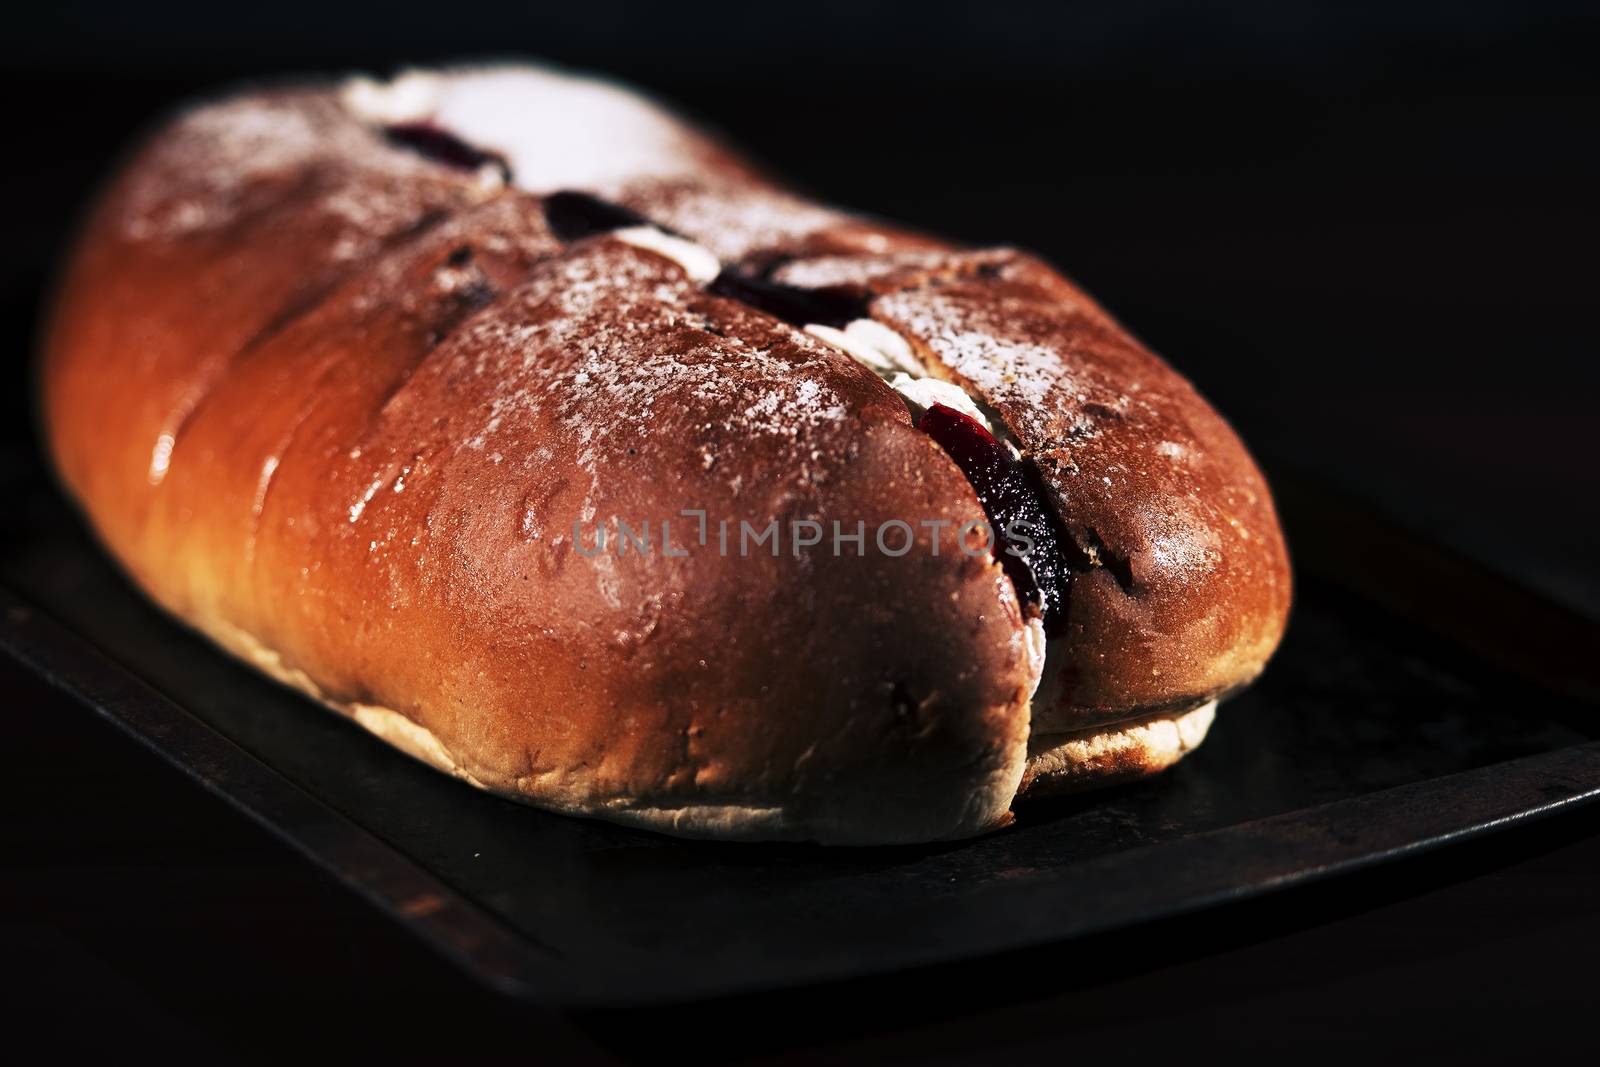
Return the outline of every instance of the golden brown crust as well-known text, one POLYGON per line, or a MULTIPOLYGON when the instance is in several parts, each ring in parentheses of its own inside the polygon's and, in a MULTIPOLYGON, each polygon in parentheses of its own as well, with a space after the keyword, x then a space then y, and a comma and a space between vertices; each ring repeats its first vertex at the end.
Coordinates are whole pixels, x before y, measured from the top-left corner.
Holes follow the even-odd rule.
MULTIPOLYGON (((707 836, 887 843, 962 836, 1003 824, 1027 765, 1032 675, 1017 592, 993 560, 932 550, 926 526, 910 553, 586 554, 575 544, 574 521, 679 519, 683 508, 763 529, 771 520, 961 522, 983 515, 971 486, 878 376, 796 328, 706 290, 669 259, 605 235, 562 242, 547 227, 539 194, 567 187, 557 144, 536 188, 498 185, 389 145, 327 89, 246 96, 185 115, 136 158, 93 215, 59 299, 45 365, 46 418, 57 465, 110 549, 158 602, 235 652, 414 754, 486 788, 562 810, 707 836)), ((968 254, 782 195, 698 134, 657 138, 680 154, 671 173, 619 173, 595 189, 734 260, 857 273, 873 309, 986 401, 1046 471, 1070 530, 1130 560, 1131 585, 1103 567, 1075 581, 1069 632, 1033 721, 1050 732, 1122 719, 1146 704, 1213 695, 1257 673, 1281 630, 1288 592, 1287 568, 1264 486, 1232 434, 1188 387, 1045 267, 1009 252, 968 254), (1011 394, 945 336, 983 329, 1003 351, 1041 345, 1055 354, 1037 394, 1011 394)), ((569 91, 524 71, 518 91, 569 91)))

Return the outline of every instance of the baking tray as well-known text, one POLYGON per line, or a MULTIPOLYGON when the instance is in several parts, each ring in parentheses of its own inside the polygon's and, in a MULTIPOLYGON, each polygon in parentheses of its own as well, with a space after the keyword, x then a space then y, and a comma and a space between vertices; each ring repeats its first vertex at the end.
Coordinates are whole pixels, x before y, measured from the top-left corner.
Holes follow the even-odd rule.
POLYGON ((874 849, 694 843, 539 811, 481 794, 413 762, 336 716, 238 665, 146 604, 98 550, 28 448, 0 450, 1 647, 306 855, 488 985, 544 1004, 626 1007, 800 986, 973 958, 1100 933, 1345 872, 1569 808, 1600 796, 1597 625, 1370 518, 1337 497, 1280 472, 1274 474, 1297 566, 1297 602, 1286 642, 1261 682, 1225 706, 1206 746, 1170 773, 1143 783, 1020 808, 1014 828, 970 842, 874 849))

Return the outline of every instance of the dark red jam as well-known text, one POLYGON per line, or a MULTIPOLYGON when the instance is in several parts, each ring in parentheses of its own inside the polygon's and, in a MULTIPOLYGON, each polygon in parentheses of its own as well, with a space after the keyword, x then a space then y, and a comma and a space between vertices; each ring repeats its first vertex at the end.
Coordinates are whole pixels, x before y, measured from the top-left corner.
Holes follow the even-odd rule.
POLYGON ((556 238, 563 242, 571 242, 615 230, 649 224, 645 217, 625 207, 580 192, 562 191, 545 197, 543 204, 546 220, 556 238))
POLYGON ((1081 554, 1047 505, 1043 487, 1034 468, 1016 458, 975 419, 937 403, 923 414, 917 426, 935 440, 957 464, 977 493, 991 528, 991 547, 1024 602, 1039 606, 1047 635, 1056 635, 1065 625, 1071 577, 1070 563, 1081 554))
POLYGON ((443 165, 462 170, 477 171, 488 163, 498 166, 509 180, 509 170, 502 156, 496 153, 488 152, 471 145, 445 130, 426 122, 414 122, 389 125, 384 130, 385 137, 392 143, 408 149, 443 165))
POLYGON ((838 288, 805 289, 776 282, 760 274, 737 268, 730 268, 722 271, 708 287, 711 292, 755 307, 795 326, 815 324, 841 328, 851 321, 865 316, 867 300, 862 294, 838 288))

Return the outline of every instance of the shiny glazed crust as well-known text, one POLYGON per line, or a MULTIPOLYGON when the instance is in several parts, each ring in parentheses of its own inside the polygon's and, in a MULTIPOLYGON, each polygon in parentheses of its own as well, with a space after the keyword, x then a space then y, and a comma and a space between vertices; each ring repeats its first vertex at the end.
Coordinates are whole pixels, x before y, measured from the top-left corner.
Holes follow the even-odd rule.
POLYGON ((57 301, 44 361, 47 432, 62 477, 113 554, 157 602, 222 645, 412 754, 481 787, 557 810, 699 836, 881 844, 961 837, 1005 824, 1018 789, 1072 788, 1160 769, 1199 742, 1213 699, 1256 676, 1279 639, 1290 599, 1287 561, 1266 487, 1235 435, 1192 389, 1049 267, 1012 250, 970 252, 801 201, 771 186, 713 142, 629 93, 533 68, 501 68, 440 79, 430 119, 464 125, 510 163, 511 180, 443 165, 396 144, 337 85, 252 93, 184 113, 134 157, 92 213, 57 301), (972 487, 884 381, 845 353, 759 310, 710 293, 676 261, 606 234, 561 241, 545 222, 542 197, 566 189, 605 197, 712 251, 725 266, 757 266, 787 283, 851 293, 945 377, 981 400, 1039 470, 1065 525, 1093 563, 1074 582, 1069 616, 1038 677, 1017 592, 992 558, 933 550, 925 519, 958 525, 983 514, 972 487), (909 553, 585 554, 573 527, 610 518, 673 521, 676 541, 693 538, 685 508, 748 523, 911 520, 917 541, 909 553), (510 99, 528 145, 494 143, 510 99))

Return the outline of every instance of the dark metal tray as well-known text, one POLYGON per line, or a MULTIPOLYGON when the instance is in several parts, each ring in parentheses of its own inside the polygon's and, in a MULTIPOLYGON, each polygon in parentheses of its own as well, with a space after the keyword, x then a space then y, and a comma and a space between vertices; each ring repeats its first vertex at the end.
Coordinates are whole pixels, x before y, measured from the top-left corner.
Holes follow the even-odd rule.
POLYGON ((403 757, 339 718, 239 666, 149 606, 105 559, 30 454, 0 454, 1 646, 251 816, 487 983, 545 1003, 621 1006, 797 986, 997 953, 1115 929, 1349 870, 1550 813, 1600 796, 1597 625, 1366 518, 1359 511, 1283 476, 1276 478, 1297 566, 1297 605, 1287 641, 1262 682, 1224 707, 1207 745, 1171 773, 1144 783, 1020 809, 1013 829, 974 841, 928 847, 858 850, 692 843, 532 810, 476 792, 403 757))

